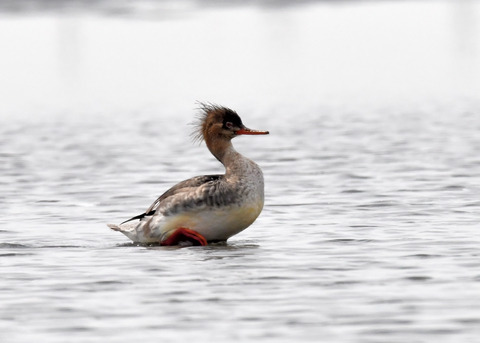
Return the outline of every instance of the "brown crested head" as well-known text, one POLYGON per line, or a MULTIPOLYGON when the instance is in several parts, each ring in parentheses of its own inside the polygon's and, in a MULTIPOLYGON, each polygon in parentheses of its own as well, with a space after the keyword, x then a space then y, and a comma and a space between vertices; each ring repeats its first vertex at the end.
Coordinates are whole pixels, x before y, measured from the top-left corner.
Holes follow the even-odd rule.
POLYGON ((208 143, 210 141, 219 139, 228 141, 239 135, 245 134, 249 135, 268 134, 268 131, 263 131, 251 130, 244 126, 241 119, 237 113, 229 108, 207 103, 200 103, 200 112, 196 126, 197 126, 193 134, 194 139, 199 141, 204 140, 208 143))

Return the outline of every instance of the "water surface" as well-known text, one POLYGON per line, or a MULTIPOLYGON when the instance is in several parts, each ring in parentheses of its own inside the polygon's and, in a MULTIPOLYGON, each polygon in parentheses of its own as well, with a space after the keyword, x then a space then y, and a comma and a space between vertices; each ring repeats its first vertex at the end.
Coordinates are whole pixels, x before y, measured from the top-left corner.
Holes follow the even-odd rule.
MULTIPOLYGON (((135 83, 148 73, 142 69, 125 69, 124 84, 111 77, 125 65, 112 60, 111 69, 95 69, 106 61, 88 55, 95 50, 100 56, 115 56, 123 41, 98 49, 102 34, 89 36, 93 18, 84 18, 86 48, 78 77, 92 87, 57 90, 55 80, 34 91, 6 98, 2 111, 0 131, 0 338, 1 342, 29 342, 33 340, 53 342, 200 341, 343 342, 473 342, 480 336, 480 274, 478 225, 480 205, 480 103, 477 97, 459 92, 454 83, 442 83, 433 73, 421 83, 431 96, 408 96, 409 102, 391 88, 381 91, 388 78, 380 72, 376 77, 378 100, 359 101, 348 96, 371 84, 364 68, 349 66, 359 80, 344 89, 339 85, 351 77, 312 63, 315 53, 307 49, 310 40, 292 40, 314 55, 296 58, 291 50, 291 85, 254 74, 270 64, 271 46, 259 58, 260 67, 251 61, 241 68, 251 68, 251 89, 237 70, 231 71, 241 82, 219 92, 225 84, 209 84, 194 100, 214 100, 237 110, 248 127, 271 130, 269 136, 236 138, 235 148, 259 163, 266 177, 266 201, 263 213, 252 226, 226 243, 204 247, 174 248, 136 246, 106 227, 107 222, 119 222, 145 210, 155 198, 174 183, 194 175, 223 172, 221 167, 202 145, 192 144, 189 135, 195 107, 193 95, 204 84, 186 82, 215 68, 188 76, 186 71, 167 89, 158 72, 175 73, 158 67, 146 83, 135 83), (330 80, 335 97, 318 97, 313 94, 327 88, 330 80), (311 69, 314 76, 325 75, 323 81, 305 73, 311 69), (133 96, 122 96, 141 86, 133 96), (301 83, 311 85, 302 92, 301 83)), ((266 17, 283 23, 286 16, 303 34, 312 12, 306 8, 274 11, 240 10, 261 33, 266 17)), ((132 29, 130 38, 108 33, 108 37, 122 37, 128 46, 136 36, 143 48, 149 46, 138 34, 159 26, 174 28, 178 21, 145 24, 144 19, 116 19, 114 24, 122 34, 132 29)), ((345 19, 355 12, 364 20, 370 7, 317 5, 313 10, 345 19)), ((232 9, 222 9, 223 15, 208 10, 193 19, 204 34, 210 20, 234 16, 232 9)), ((415 9, 429 9, 431 29, 443 23, 446 3, 436 4, 415 9)), ((431 71, 440 71, 446 58, 475 67, 467 55, 452 53, 431 65, 431 71)), ((147 53, 132 52, 129 58, 151 61, 162 55, 153 48, 147 53)), ((58 65, 39 72, 32 85, 42 84, 58 65)), ((22 76, 22 58, 17 64, 10 60, 10 73, 22 76)), ((439 37, 432 53, 440 52, 451 35, 439 37)), ((267 35, 252 42, 268 42, 280 50, 286 49, 267 35)), ((11 93, 21 82, 17 78, 9 89, 3 77, 0 84, 11 93)), ((98 23, 111 30, 112 18, 97 18, 98 23)), ((12 29, 21 20, 17 17, 1 22, 12 29)), ((413 71, 402 80, 400 89, 416 78, 413 71)), ((37 16, 22 19, 25 25, 38 25, 37 16)), ((396 59, 379 60, 385 66, 395 65, 396 59)), ((223 79, 230 69, 228 64, 221 64, 223 79)), ((408 5, 398 15, 407 21, 408 5)), ((466 46, 473 52, 476 46, 474 37, 466 46)), ((173 40, 187 35, 170 33, 173 40)), ((327 47, 336 46, 334 41, 323 41, 327 47)), ((266 69, 267 76, 278 68, 266 69)), ((422 36, 413 44, 425 42, 422 36)))

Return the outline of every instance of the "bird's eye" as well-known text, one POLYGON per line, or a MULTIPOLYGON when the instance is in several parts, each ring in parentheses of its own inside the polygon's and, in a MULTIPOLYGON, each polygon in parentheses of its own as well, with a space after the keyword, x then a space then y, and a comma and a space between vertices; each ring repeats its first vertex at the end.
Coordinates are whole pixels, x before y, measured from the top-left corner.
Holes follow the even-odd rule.
POLYGON ((230 129, 234 128, 233 127, 233 124, 230 122, 226 122, 225 126, 230 129))

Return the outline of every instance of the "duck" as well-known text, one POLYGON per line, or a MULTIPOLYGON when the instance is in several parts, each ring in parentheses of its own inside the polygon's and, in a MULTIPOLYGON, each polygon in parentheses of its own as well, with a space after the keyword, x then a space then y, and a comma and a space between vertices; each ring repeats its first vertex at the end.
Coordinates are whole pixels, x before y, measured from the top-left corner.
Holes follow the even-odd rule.
POLYGON ((254 130, 246 127, 237 113, 229 108, 213 104, 200 103, 199 114, 193 134, 194 139, 204 142, 211 153, 225 168, 225 174, 201 175, 180 182, 169 189, 157 198, 146 211, 119 224, 107 224, 109 228, 122 233, 135 243, 168 246, 204 246, 212 243, 225 242, 230 238, 250 226, 260 214, 264 206, 264 177, 261 169, 255 162, 236 151, 231 142, 234 137, 246 135, 267 135, 270 131, 254 130))

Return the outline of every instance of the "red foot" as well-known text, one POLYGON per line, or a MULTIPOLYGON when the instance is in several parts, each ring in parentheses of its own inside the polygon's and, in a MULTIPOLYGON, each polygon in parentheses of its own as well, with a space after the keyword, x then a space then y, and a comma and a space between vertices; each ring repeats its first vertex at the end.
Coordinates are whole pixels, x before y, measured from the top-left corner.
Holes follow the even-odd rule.
POLYGON ((207 241, 203 236, 197 232, 193 230, 185 228, 177 228, 165 241, 161 242, 161 246, 168 246, 185 245, 186 242, 194 246, 207 246, 207 241))

